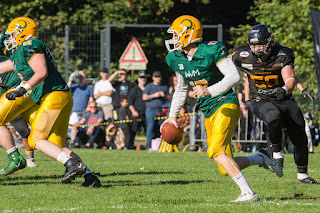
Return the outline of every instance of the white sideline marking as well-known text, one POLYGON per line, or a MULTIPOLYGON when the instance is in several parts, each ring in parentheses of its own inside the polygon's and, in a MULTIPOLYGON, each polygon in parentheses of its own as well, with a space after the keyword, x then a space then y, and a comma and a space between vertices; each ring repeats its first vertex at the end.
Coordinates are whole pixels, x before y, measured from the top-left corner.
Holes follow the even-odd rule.
MULTIPOLYGON (((78 206, 80 207, 62 208, 40 208, 42 207, 36 208, 31 208, 23 210, 7 209, 2 212, 6 212, 4 213, 12 212, 28 212, 49 211, 58 211, 56 212, 65 211, 74 211, 83 210, 88 209, 86 210, 105 209, 148 209, 157 207, 157 205, 141 206, 142 205, 132 206, 116 206, 112 205, 114 206, 104 206, 100 208, 94 207, 86 207, 78 206)), ((257 202, 245 203, 251 206, 259 206, 263 204, 274 204, 279 206, 283 205, 288 205, 307 206, 320 206, 320 204, 318 203, 312 203, 294 202, 290 200, 284 200, 280 202, 279 202, 263 200, 257 202)), ((228 203, 222 204, 202 203, 204 204, 194 205, 190 204, 182 205, 174 205, 174 208, 190 208, 209 207, 219 207, 237 205, 240 203, 228 203)))

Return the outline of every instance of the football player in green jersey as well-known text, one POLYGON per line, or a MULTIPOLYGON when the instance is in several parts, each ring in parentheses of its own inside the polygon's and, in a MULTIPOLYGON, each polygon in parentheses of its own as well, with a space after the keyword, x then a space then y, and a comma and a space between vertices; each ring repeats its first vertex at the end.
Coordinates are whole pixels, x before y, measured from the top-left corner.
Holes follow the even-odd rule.
POLYGON ((85 182, 81 186, 101 186, 100 182, 97 177, 92 175, 93 174, 76 154, 64 146, 68 125, 68 121, 73 103, 72 96, 67 85, 57 70, 52 56, 49 50, 43 42, 37 39, 38 29, 36 24, 32 19, 25 17, 20 17, 11 21, 6 32, 9 38, 3 41, 5 48, 1 50, 4 54, 10 54, 10 60, 0 63, 0 74, 14 70, 21 80, 21 84, 16 89, 10 90, 0 97, 0 103, 4 106, 0 110, 0 125, 2 125, 20 114, 31 124, 31 132, 28 138, 28 142, 31 148, 35 148, 65 165, 67 171, 62 179, 62 183, 69 183, 77 176, 85 173, 85 182), (40 106, 34 104, 38 102, 40 106))
POLYGON ((231 138, 237 125, 240 114, 240 109, 237 98, 231 87, 240 80, 240 76, 233 62, 227 56, 224 44, 220 42, 212 41, 206 42, 202 40, 202 26, 199 20, 192 16, 185 15, 177 18, 167 32, 173 34, 172 39, 164 41, 169 52, 166 58, 167 63, 176 73, 178 83, 172 100, 169 117, 161 127, 168 122, 173 123, 177 128, 176 118, 179 111, 185 101, 188 90, 188 83, 192 86, 197 98, 198 103, 205 116, 205 123, 207 134, 207 142, 208 146, 207 153, 209 158, 213 158, 218 165, 221 174, 230 176, 241 189, 241 195, 235 200, 236 202, 247 201, 258 201, 259 197, 253 192, 240 170, 252 165, 269 166, 276 175, 282 176, 280 167, 270 158, 265 150, 260 150, 256 155, 245 157, 238 157, 234 158, 231 149, 231 138))

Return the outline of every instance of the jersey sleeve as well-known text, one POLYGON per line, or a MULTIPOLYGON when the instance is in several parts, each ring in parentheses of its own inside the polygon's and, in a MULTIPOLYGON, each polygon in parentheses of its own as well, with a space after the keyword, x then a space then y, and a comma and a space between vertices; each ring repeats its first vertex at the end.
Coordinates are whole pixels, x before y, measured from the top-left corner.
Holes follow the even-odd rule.
POLYGON ((24 58, 26 61, 30 61, 35 55, 36 54, 45 54, 45 50, 43 42, 39 40, 34 39, 30 39, 25 41, 19 46, 22 46, 23 48, 24 58))

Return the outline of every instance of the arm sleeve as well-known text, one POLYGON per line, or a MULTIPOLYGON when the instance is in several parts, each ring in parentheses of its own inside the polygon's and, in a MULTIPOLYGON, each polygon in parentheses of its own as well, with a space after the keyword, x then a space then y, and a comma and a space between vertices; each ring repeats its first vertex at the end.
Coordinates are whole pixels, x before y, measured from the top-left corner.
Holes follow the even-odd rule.
POLYGON ((222 60, 217 66, 220 71, 224 76, 222 80, 213 85, 209 87, 208 88, 210 93, 212 97, 215 97, 229 90, 232 86, 240 81, 240 76, 238 71, 236 67, 232 61, 228 58, 226 58, 222 60))
POLYGON ((180 73, 176 72, 177 80, 177 84, 175 92, 174 92, 171 104, 169 115, 169 117, 177 117, 178 114, 181 108, 184 104, 187 96, 188 90, 188 85, 185 81, 183 77, 180 73))

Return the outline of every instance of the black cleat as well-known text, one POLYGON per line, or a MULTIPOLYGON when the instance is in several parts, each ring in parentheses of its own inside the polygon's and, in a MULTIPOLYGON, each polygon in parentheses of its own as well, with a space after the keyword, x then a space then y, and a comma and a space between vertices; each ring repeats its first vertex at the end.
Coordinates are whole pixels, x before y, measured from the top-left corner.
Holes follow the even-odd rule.
POLYGON ((320 183, 319 183, 315 180, 309 176, 309 177, 299 180, 298 178, 298 182, 301 184, 320 184, 320 183))
POLYGON ((62 179, 62 183, 66 184, 71 182, 73 180, 78 176, 83 174, 85 172, 86 168, 86 166, 79 161, 75 159, 71 158, 63 165, 67 168, 68 171, 65 174, 62 179))
POLYGON ((88 174, 87 174, 83 177, 85 178, 85 182, 78 186, 81 187, 93 187, 100 188, 98 187, 102 186, 99 179, 98 180, 97 176, 92 173, 88 174))

